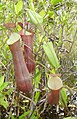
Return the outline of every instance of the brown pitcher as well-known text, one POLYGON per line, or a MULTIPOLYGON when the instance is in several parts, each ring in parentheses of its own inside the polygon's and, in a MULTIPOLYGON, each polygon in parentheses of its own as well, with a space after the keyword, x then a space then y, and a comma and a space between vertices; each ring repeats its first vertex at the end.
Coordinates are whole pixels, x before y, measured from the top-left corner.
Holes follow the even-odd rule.
POLYGON ((32 89, 32 83, 29 72, 25 63, 24 56, 23 58, 23 53, 20 46, 20 40, 19 40, 14 43, 10 45, 9 46, 12 54, 14 65, 15 75, 17 88, 21 91, 26 93, 31 91, 32 89))

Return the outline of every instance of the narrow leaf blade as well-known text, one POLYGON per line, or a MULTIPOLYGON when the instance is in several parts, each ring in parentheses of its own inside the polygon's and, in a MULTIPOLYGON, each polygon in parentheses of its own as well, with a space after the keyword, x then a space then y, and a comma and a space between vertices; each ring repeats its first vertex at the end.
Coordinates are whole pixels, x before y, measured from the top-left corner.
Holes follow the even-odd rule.
POLYGON ((67 107, 67 96, 65 88, 62 88, 61 91, 60 101, 63 107, 67 107))
POLYGON ((22 0, 19 0, 15 7, 15 11, 17 15, 21 10, 22 10, 23 4, 22 0))
POLYGON ((51 4, 54 5, 55 5, 63 1, 64 0, 51 0, 51 4))
POLYGON ((0 105, 2 105, 6 110, 9 105, 8 102, 4 100, 4 97, 3 97, 1 98, 0 99, 0 105))
POLYGON ((30 112, 30 110, 28 111, 23 113, 19 118, 20 119, 22 119, 26 117, 30 112))
POLYGON ((1 87, 4 81, 4 76, 1 76, 0 79, 0 87, 1 87))
POLYGON ((32 9, 28 9, 27 12, 30 19, 32 23, 36 24, 34 25, 42 24, 43 23, 43 19, 42 16, 41 16, 37 13, 36 12, 31 10, 32 9))
POLYGON ((48 58, 50 65, 55 68, 59 68, 60 64, 59 66, 59 62, 54 49, 53 46, 52 42, 48 42, 48 43, 43 45, 43 48, 48 58))
POLYGON ((8 85, 9 83, 8 82, 4 82, 0 88, 0 91, 4 90, 8 85))

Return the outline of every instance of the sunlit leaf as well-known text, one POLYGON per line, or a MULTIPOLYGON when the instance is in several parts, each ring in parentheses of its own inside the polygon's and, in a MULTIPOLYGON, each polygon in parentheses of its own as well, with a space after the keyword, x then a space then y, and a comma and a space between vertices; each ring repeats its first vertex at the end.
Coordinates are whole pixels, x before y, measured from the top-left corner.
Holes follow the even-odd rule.
POLYGON ((4 90, 8 85, 9 83, 8 82, 4 82, 0 88, 0 91, 4 90))
POLYGON ((54 16, 54 11, 48 11, 49 16, 52 17, 54 16))
POLYGON ((4 76, 1 76, 0 79, 0 87, 1 87, 4 81, 4 76))
POLYGON ((45 44, 44 43, 43 48, 48 58, 50 65, 54 67, 55 68, 59 68, 60 64, 59 66, 59 62, 54 49, 53 46, 52 42, 49 42, 45 44))
POLYGON ((22 9, 23 7, 23 1, 21 0, 19 0, 17 4, 15 6, 15 11, 17 15, 22 9))
POLYGON ((41 10, 39 14, 43 17, 44 17, 46 13, 45 12, 44 10, 41 10))
POLYGON ((59 4, 57 3, 64 1, 62 0, 51 0, 51 4, 54 5, 59 4))

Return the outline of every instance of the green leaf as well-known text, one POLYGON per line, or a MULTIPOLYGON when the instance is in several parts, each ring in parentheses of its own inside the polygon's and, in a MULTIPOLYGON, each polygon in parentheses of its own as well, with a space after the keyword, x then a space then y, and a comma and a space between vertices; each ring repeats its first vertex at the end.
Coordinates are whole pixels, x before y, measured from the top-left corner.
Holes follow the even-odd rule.
POLYGON ((54 11, 48 11, 48 15, 51 17, 55 16, 54 15, 54 11))
POLYGON ((34 7, 33 0, 28 0, 29 6, 30 9, 34 11, 35 11, 34 7))
POLYGON ((67 107, 67 96, 66 89, 64 88, 62 88, 60 94, 61 92, 60 101, 60 102, 63 107, 67 107))
POLYGON ((19 118, 20 119, 24 119, 30 112, 30 110, 28 111, 23 113, 19 118))
POLYGON ((8 85, 9 83, 8 82, 4 82, 0 88, 0 91, 4 90, 8 85))
POLYGON ((59 68, 60 64, 59 66, 59 62, 54 49, 53 46, 52 42, 49 42, 45 44, 44 43, 43 48, 48 58, 50 65, 54 67, 55 68, 59 68))
POLYGON ((11 45, 16 42, 20 39, 21 39, 20 35, 16 33, 12 33, 10 37, 7 42, 8 45, 11 45))
POLYGON ((15 11, 17 15, 22 9, 23 7, 23 1, 21 0, 19 0, 17 4, 15 6, 15 11))
POLYGON ((5 5, 0 3, 0 13, 1 11, 2 9, 3 11, 3 8, 5 5))
POLYGON ((4 81, 4 76, 1 76, 0 79, 0 87, 1 87, 4 81))
POLYGON ((65 117, 67 118, 62 118, 65 119, 76 119, 76 117, 65 117))
POLYGON ((12 119, 16 119, 17 118, 12 115, 11 117, 12 119))
POLYGON ((39 30, 40 30, 41 34, 44 34, 43 23, 43 17, 39 15, 39 14, 34 11, 33 12, 30 8, 29 10, 28 8, 27 13, 29 17, 31 22, 35 25, 36 25, 39 30))
POLYGON ((2 98, 4 96, 0 91, 0 98, 2 98))
POLYGON ((6 110, 8 106, 9 105, 7 101, 4 100, 4 96, 3 98, 0 98, 0 105, 2 105, 6 110))
POLYGON ((6 91, 5 94, 8 95, 13 91, 13 88, 9 88, 11 89, 8 89, 7 93, 6 91))
POLYGON ((51 0, 51 4, 54 5, 55 5, 63 1, 64 0, 51 0))
POLYGON ((37 102, 39 98, 40 94, 40 92, 36 92, 35 97, 35 102, 37 102))
POLYGON ((30 18, 31 22, 35 24, 36 25, 44 23, 43 22, 43 20, 42 16, 41 16, 37 13, 36 12, 31 10, 32 9, 28 9, 27 11, 28 15, 30 18))
POLYGON ((38 119, 38 117, 33 114, 30 119, 38 119))
POLYGON ((43 17, 44 17, 46 13, 44 13, 46 12, 42 9, 39 14, 43 17))
POLYGON ((41 71, 38 70, 40 69, 36 69, 36 72, 34 78, 34 83, 36 88, 39 88, 39 85, 41 77, 41 71))

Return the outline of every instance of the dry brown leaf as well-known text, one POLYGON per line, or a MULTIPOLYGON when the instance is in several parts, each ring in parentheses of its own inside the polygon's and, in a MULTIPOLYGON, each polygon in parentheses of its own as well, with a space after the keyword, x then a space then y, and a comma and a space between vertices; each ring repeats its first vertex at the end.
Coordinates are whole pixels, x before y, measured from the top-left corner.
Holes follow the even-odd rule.
POLYGON ((7 23, 3 25, 7 28, 15 28, 16 26, 16 24, 14 23, 7 23))

